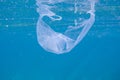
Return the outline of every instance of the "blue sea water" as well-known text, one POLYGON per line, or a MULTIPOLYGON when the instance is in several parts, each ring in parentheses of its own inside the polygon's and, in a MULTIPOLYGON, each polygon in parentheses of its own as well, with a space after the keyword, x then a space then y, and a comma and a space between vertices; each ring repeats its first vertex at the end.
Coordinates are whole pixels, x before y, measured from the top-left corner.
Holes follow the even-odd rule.
POLYGON ((120 80, 120 3, 119 1, 111 0, 99 0, 95 7, 96 9, 96 20, 94 24, 84 39, 70 52, 66 54, 58 55, 51 53, 47 52, 41 48, 37 41, 36 30, 36 24, 39 17, 38 13, 36 11, 36 1, 34 0, 0 0, 0 80, 120 80))

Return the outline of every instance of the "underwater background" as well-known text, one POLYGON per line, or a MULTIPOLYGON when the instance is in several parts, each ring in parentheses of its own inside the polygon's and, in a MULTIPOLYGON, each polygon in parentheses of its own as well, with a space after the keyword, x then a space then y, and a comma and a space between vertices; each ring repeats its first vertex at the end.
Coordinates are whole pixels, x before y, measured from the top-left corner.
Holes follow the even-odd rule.
POLYGON ((37 6, 36 5, 36 1, 34 0, 0 0, 0 80, 120 80, 120 1, 118 0, 99 0, 95 7, 96 11, 95 13, 96 15, 96 20, 94 24, 84 39, 70 52, 66 54, 59 55, 47 52, 38 44, 36 33, 36 24, 39 17, 39 16, 36 10, 37 6))

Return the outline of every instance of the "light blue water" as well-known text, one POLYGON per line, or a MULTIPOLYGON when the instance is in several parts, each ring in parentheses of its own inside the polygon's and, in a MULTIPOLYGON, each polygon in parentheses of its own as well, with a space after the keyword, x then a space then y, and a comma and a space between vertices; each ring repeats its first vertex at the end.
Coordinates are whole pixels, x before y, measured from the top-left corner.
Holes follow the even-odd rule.
POLYGON ((95 23, 86 36, 79 45, 76 46, 70 53, 61 55, 52 54, 45 51, 40 47, 37 41, 36 30, 36 25, 38 18, 39 17, 37 12, 36 11, 36 5, 34 0, 0 0, 0 80, 120 80, 120 6, 120 2, 111 0, 109 1, 99 1, 99 2, 96 6, 96 19, 95 23))

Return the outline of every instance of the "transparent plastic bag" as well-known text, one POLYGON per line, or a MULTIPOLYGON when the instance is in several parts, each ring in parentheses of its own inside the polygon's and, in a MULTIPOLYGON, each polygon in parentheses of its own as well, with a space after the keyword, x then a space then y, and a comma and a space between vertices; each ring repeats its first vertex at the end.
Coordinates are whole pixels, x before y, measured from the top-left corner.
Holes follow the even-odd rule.
POLYGON ((94 5, 95 7, 95 1, 93 0, 37 0, 36 5, 37 3, 38 9, 37 7, 37 11, 39 14, 39 18, 37 24, 37 36, 38 42, 46 51, 51 52, 57 54, 61 54, 69 52, 85 37, 89 30, 92 26, 95 20, 95 16, 94 11, 95 13, 94 5))

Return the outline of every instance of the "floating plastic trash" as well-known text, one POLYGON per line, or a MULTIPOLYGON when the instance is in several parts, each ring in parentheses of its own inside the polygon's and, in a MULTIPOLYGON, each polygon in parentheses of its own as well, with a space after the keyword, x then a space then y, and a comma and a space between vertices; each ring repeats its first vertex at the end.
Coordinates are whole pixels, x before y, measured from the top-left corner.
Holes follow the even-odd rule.
POLYGON ((57 54, 61 54, 70 52, 77 44, 81 42, 81 41, 86 35, 92 26, 95 20, 95 16, 94 11, 95 13, 94 5, 95 7, 95 1, 93 0, 37 0, 36 5, 37 3, 38 9, 37 7, 37 11, 39 14, 39 18, 37 24, 37 36, 38 42, 41 46, 43 48, 47 51, 50 52, 57 54))

